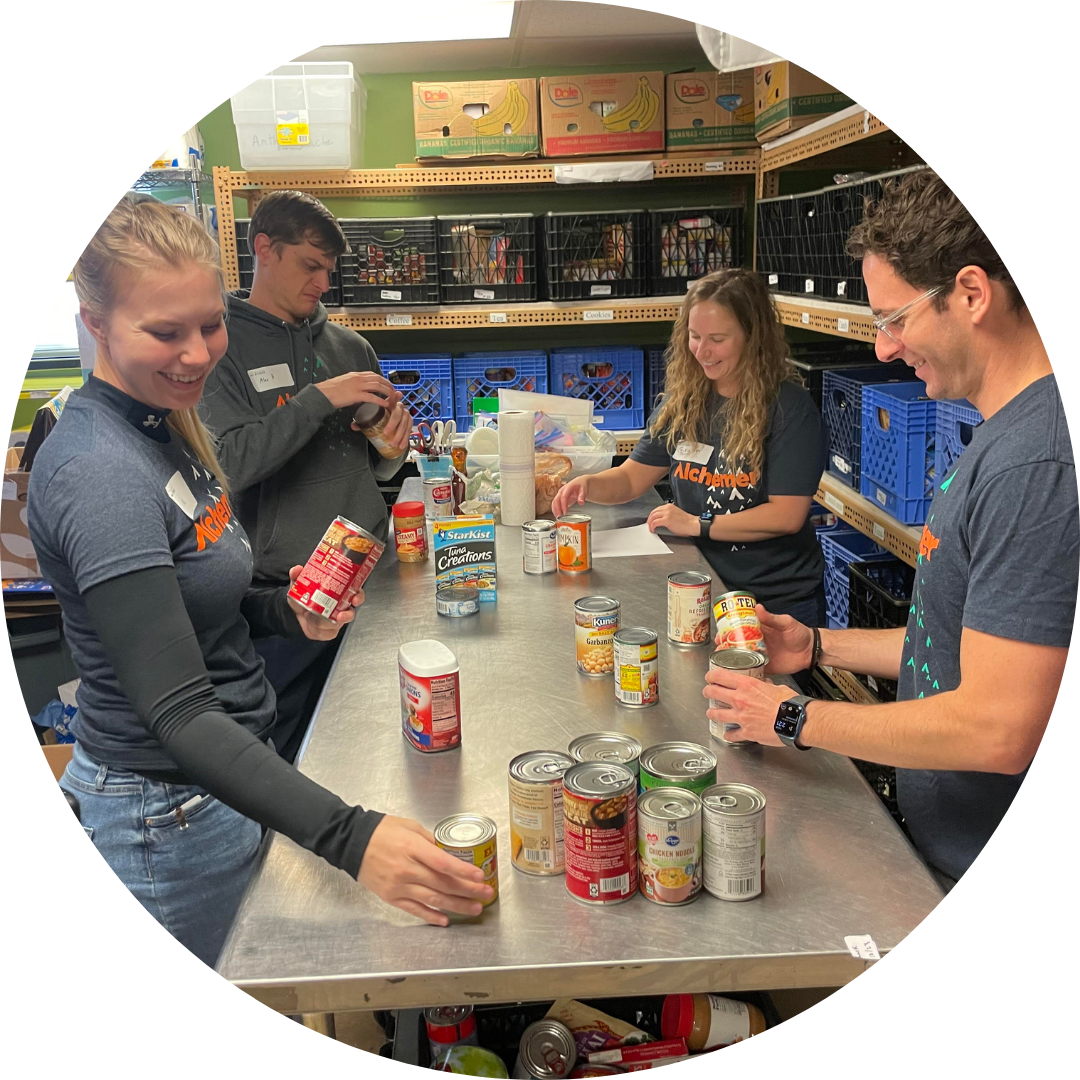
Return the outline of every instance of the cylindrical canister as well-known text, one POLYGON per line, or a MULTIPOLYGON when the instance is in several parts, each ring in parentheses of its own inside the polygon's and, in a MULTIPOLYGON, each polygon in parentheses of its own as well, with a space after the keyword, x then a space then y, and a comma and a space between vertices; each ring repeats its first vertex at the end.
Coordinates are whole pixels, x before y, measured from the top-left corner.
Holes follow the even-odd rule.
POLYGON ((419 562, 426 561, 428 554, 424 503, 417 501, 396 503, 392 510, 395 543, 398 560, 402 562, 419 562))
POLYGON ((430 639, 404 643, 399 649, 398 660, 402 726, 403 734, 416 749, 429 753, 458 748, 461 742, 461 712, 458 662, 454 653, 443 643, 430 639))
POLYGON ((347 606, 362 587, 385 549, 385 543, 370 532, 338 515, 327 529, 315 550, 289 589, 288 596, 313 613, 329 620, 336 611, 347 606))
POLYGON ((621 704, 633 707, 651 707, 659 702, 657 643, 658 637, 655 631, 640 627, 631 627, 618 630, 613 637, 613 649, 615 697, 621 704))
POLYGON ((398 459, 406 453, 407 447, 397 447, 385 437, 385 429, 390 418, 390 413, 388 409, 373 402, 362 402, 357 408, 354 414, 354 422, 360 430, 383 458, 390 459, 398 459))
POLYGON ((436 606, 437 614, 453 618, 477 614, 480 609, 480 590, 473 586, 461 585, 463 586, 445 586, 436 591, 436 606))
POLYGON ((568 573, 584 573, 592 569, 592 550, 591 517, 583 514, 568 514, 556 518, 558 565, 559 570, 568 573))
POLYGON ((760 790, 738 782, 712 785, 702 793, 703 863, 704 886, 711 894, 723 900, 739 901, 754 898, 762 892, 764 881, 766 841, 766 799, 760 790))
POLYGON ((510 818, 511 856, 513 866, 524 873, 543 876, 560 874, 564 871, 564 828, 562 779, 565 772, 575 764, 574 759, 561 752, 537 750, 524 753, 511 760, 508 771, 510 818))
POLYGON ((494 889, 494 897, 485 903, 485 907, 495 902, 498 897, 497 832, 495 822, 486 816, 467 813, 458 813, 446 818, 437 825, 433 832, 436 844, 443 850, 467 863, 481 867, 484 874, 484 882, 494 889))
MULTIPOLYGON (((710 667, 744 674, 764 681, 764 669, 767 663, 767 658, 764 653, 744 648, 731 647, 715 651, 710 658, 710 667)), ((733 723, 726 723, 709 718, 709 727, 711 735, 726 746, 735 749, 748 747, 757 744, 749 740, 730 742, 724 739, 724 732, 736 729, 740 726, 733 723)), ((709 709, 725 709, 729 707, 718 701, 709 699, 709 709)))
POLYGON ((624 766, 612 763, 591 762, 576 764, 563 775, 563 798, 565 841, 566 888, 573 898, 587 904, 613 904, 632 898, 637 889, 638 860, 637 855, 636 782, 633 773, 624 766))
POLYGON ((425 1010, 425 1020, 432 1060, 441 1051, 450 1046, 459 1045, 478 1045, 476 1020, 472 1005, 460 1005, 429 1008, 425 1010))
POLYGON ((523 552, 523 570, 525 574, 541 575, 555 572, 557 568, 557 559, 556 548, 557 532, 555 522, 547 519, 539 519, 525 522, 522 528, 523 552))
POLYGON ((711 589, 712 580, 709 575, 696 572, 685 571, 673 573, 668 576, 668 637, 673 643, 692 646, 705 644, 709 640, 711 589))
POLYGON ((423 480, 425 514, 428 519, 448 518, 453 516, 453 494, 451 481, 449 477, 430 477, 423 480))
POLYGON ((761 652, 767 656, 763 633, 756 611, 756 600, 753 595, 743 591, 729 591, 716 598, 712 604, 717 627, 717 649, 734 647, 743 648, 761 652))
POLYGON ((579 672, 591 676, 609 676, 614 670, 614 657, 613 636, 620 628, 620 602, 609 597, 592 596, 581 598, 575 602, 575 628, 577 665, 579 672))
POLYGON ((568 1028, 558 1020, 545 1018, 535 1022, 525 1029, 519 1044, 519 1052, 512 1075, 513 1080, 565 1080, 576 1064, 577 1054, 574 1036, 568 1028))
POLYGON ((594 761, 620 764, 630 769, 636 778, 638 774, 638 763, 642 748, 638 740, 624 733, 601 731, 580 736, 571 741, 566 752, 577 762, 587 762, 594 761))
POLYGON ((716 782, 717 756, 703 746, 692 742, 671 741, 654 744, 642 752, 640 759, 639 785, 642 792, 655 787, 675 787, 689 790, 700 796, 703 791, 716 782))
POLYGON ((702 842, 701 801, 693 792, 681 788, 662 787, 651 789, 640 796, 638 803, 638 838, 640 891, 649 899, 661 905, 683 905, 696 899, 702 887, 702 842))

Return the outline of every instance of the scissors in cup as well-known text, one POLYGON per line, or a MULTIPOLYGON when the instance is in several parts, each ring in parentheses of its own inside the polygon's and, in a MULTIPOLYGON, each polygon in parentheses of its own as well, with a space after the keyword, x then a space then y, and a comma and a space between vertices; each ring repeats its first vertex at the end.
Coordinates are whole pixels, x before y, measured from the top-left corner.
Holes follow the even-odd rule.
POLYGON ((432 456, 437 454, 435 439, 431 427, 425 422, 420 422, 410 435, 409 440, 410 448, 424 455, 432 456))
POLYGON ((455 420, 444 421, 436 421, 432 427, 434 443, 436 452, 449 452, 451 448, 453 439, 457 432, 455 420))

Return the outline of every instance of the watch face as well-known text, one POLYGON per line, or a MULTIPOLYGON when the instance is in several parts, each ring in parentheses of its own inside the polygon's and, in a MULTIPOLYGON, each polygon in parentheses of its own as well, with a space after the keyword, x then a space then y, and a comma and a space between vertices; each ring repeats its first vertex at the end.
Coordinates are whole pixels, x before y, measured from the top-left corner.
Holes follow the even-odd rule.
POLYGON ((798 732, 799 724, 803 711, 799 705, 789 702, 785 702, 780 705, 774 727, 775 732, 782 737, 795 738, 798 732))

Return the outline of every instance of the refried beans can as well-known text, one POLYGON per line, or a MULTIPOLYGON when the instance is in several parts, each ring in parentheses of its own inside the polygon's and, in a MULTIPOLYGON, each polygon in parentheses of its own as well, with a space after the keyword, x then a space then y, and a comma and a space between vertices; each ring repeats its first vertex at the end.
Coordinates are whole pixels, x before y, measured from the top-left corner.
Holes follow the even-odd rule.
POLYGON ((591 517, 583 514, 568 514, 556 518, 557 538, 558 570, 568 573, 583 573, 592 569, 592 552, 591 517))
POLYGON ((446 818, 437 825, 433 832, 436 844, 443 850, 467 863, 481 867, 484 875, 484 883, 491 886, 495 892, 493 898, 482 905, 486 907, 498 900, 497 829, 494 821, 486 816, 467 813, 458 813, 446 818))
MULTIPOLYGON (((767 658, 763 653, 743 648, 732 647, 715 651, 710 658, 710 669, 717 668, 744 674, 764 681, 764 669, 767 663, 767 658)), ((725 723, 709 718, 709 726, 711 735, 727 747, 734 749, 746 748, 757 744, 749 740, 730 742, 724 739, 724 732, 738 729, 739 725, 732 723, 725 723)), ((710 700, 709 707, 713 709, 725 709, 729 707, 718 701, 710 700)))
POLYGON ((453 652, 440 642, 428 639, 404 643, 399 649, 398 658, 402 729, 403 735, 417 749, 426 753, 438 752, 457 748, 461 743, 461 712, 458 662, 453 652))
POLYGON ((575 630, 577 667, 582 674, 595 677, 610 675, 614 670, 614 659, 613 636, 620 628, 620 602, 611 598, 600 596, 591 596, 578 599, 575 603, 575 630))
POLYGON ((710 626, 711 576, 696 572, 677 572, 668 575, 668 639, 675 644, 693 646, 705 644, 709 638, 710 626))
POLYGON ((436 519, 453 517, 453 497, 451 479, 443 477, 424 478, 423 485, 425 514, 428 519, 436 519))
POLYGON ((565 824, 565 883, 570 896, 583 903, 602 905, 618 903, 631 898, 637 890, 638 858, 637 854, 636 783, 633 773, 624 766, 612 763, 590 762, 573 765, 563 776, 563 804, 565 824))
POLYGON ((327 529, 317 547, 289 589, 288 595, 314 614, 329 620, 337 609, 345 606, 362 587, 385 549, 385 543, 366 530, 338 515, 327 529))
POLYGON ((632 707, 641 708, 655 706, 659 700, 657 650, 658 634, 650 629, 639 627, 631 627, 618 630, 613 636, 613 648, 615 696, 618 703, 632 707))
POLYGON ((723 900, 738 901, 754 898, 762 892, 764 880, 766 840, 766 800, 761 790, 737 782, 712 785, 702 793, 703 863, 704 886, 713 895, 723 900))
POLYGON ((561 752, 537 750, 524 753, 511 760, 508 770, 511 852, 512 865, 523 873, 540 876, 556 875, 564 872, 564 825, 562 777, 575 764, 574 759, 561 752))
POLYGON ((636 777, 638 773, 638 762, 642 749, 640 741, 624 733, 601 731, 580 736, 571 741, 566 752, 577 762, 595 762, 617 763, 629 768, 636 777))
POLYGON ((574 1067, 577 1057, 577 1050, 574 1036, 568 1027, 558 1020, 543 1018, 527 1027, 521 1037, 518 1054, 512 1074, 512 1080, 564 1080, 574 1067))
POLYGON ((638 841, 640 890, 647 899, 662 905, 684 905, 696 899, 702 888, 702 824, 700 799, 692 792, 679 788, 664 787, 651 789, 640 796, 638 803, 638 841))
POLYGON ((555 522, 547 519, 538 519, 523 523, 522 529, 523 553, 523 572, 527 574, 540 575, 556 572, 557 566, 557 532, 555 522))
POLYGON ((705 789, 716 783, 717 756, 703 746, 692 742, 671 741, 654 744, 641 753, 639 777, 641 793, 656 787, 674 787, 689 790, 700 796, 705 789))
POLYGON ((750 593, 739 591, 729 591, 717 597, 713 603, 713 611, 717 626, 717 649, 735 647, 754 650, 767 656, 762 629, 756 611, 756 598, 750 593))

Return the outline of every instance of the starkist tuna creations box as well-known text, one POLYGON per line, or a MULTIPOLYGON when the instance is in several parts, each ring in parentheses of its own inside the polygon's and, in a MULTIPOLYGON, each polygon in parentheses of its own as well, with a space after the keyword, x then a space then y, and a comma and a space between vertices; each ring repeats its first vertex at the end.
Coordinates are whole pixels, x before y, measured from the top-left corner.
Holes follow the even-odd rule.
POLYGON ((449 586, 469 585, 478 588, 481 602, 494 602, 496 598, 496 570, 495 525, 493 516, 458 516, 432 521, 432 548, 434 555, 437 590, 449 586))
POLYGON ((449 83, 413 83, 415 154, 417 159, 494 157, 517 158, 539 157, 540 148, 539 126, 537 110, 537 79, 519 79, 515 80, 485 80, 449 83))

